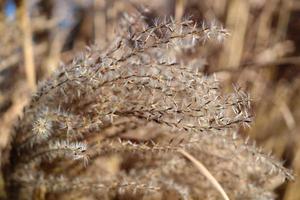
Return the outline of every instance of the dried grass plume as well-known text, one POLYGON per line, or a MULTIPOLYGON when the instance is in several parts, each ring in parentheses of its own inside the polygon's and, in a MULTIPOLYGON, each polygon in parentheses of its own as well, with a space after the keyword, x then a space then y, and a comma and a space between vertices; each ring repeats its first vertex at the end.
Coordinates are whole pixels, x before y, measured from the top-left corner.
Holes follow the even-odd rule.
POLYGON ((200 26, 188 20, 177 22, 170 20, 156 21, 153 26, 148 26, 138 17, 126 16, 121 23, 119 32, 114 43, 105 50, 89 49, 70 64, 60 68, 46 81, 40 84, 37 92, 24 111, 24 117, 18 122, 13 137, 8 161, 3 166, 7 192, 10 199, 143 199, 222 199, 221 194, 207 178, 191 162, 193 158, 202 164, 231 199, 275 199, 273 188, 286 179, 293 179, 290 171, 284 168, 280 162, 265 154, 251 142, 245 141, 238 133, 239 127, 248 125, 251 121, 249 95, 238 88, 229 94, 223 94, 217 79, 214 75, 207 76, 200 72, 201 66, 195 66, 193 61, 181 60, 181 54, 189 52, 199 44, 201 45, 208 40, 220 41, 229 34, 225 29, 214 24, 200 26))

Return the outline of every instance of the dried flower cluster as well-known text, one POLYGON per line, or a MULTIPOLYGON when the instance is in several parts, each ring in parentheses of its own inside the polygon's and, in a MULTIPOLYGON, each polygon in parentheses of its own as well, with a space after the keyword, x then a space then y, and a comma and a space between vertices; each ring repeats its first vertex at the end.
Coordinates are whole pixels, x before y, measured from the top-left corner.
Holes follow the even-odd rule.
POLYGON ((28 107, 24 111, 24 117, 18 122, 12 142, 9 162, 4 166, 7 192, 11 199, 182 199, 221 199, 220 194, 186 157, 179 153, 182 150, 188 152, 204 165, 221 185, 231 199, 274 199, 273 188, 284 179, 293 177, 281 164, 268 155, 264 154, 252 144, 243 140, 236 130, 242 125, 247 125, 252 120, 249 111, 249 96, 236 88, 233 93, 226 95, 221 93, 216 77, 203 75, 198 68, 187 62, 181 62, 179 54, 208 39, 221 40, 228 34, 223 28, 206 26, 200 27, 188 20, 182 22, 166 21, 154 23, 154 26, 147 26, 136 18, 127 16, 122 24, 120 33, 115 43, 105 51, 89 50, 69 65, 61 68, 48 80, 41 85, 28 107))

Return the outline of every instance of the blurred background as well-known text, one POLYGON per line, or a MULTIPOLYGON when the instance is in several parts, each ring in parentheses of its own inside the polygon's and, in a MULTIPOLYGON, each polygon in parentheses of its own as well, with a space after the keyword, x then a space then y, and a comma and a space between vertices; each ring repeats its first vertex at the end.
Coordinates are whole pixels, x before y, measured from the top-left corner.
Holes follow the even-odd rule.
MULTIPOLYGON (((97 45, 99 49, 104 49, 113 41, 120 19, 127 14, 141 13, 145 16, 144 20, 151 25, 157 18, 172 17, 178 20, 189 18, 195 20, 200 27, 204 23, 221 24, 231 33, 223 44, 211 44, 203 45, 186 54, 186 59, 194 59, 196 64, 203 65, 201 70, 206 74, 215 74, 222 83, 222 87, 225 91, 231 89, 233 84, 239 85, 251 95, 254 120, 250 129, 240 131, 245 135, 252 138, 267 151, 271 151, 276 157, 282 159, 286 167, 293 169, 296 174, 300 174, 300 55, 300 1, 293 0, 147 0, 0 0, 0 150, 5 149, 12 128, 17 118, 21 115, 23 107, 27 104, 39 81, 47 79, 52 72, 64 63, 70 63, 74 57, 79 56, 87 46, 97 45)), ((277 189, 278 199, 291 200, 300 200, 300 180, 299 175, 294 182, 289 182, 277 189)), ((3 198, 3 189, 0 189, 0 199, 3 198)))

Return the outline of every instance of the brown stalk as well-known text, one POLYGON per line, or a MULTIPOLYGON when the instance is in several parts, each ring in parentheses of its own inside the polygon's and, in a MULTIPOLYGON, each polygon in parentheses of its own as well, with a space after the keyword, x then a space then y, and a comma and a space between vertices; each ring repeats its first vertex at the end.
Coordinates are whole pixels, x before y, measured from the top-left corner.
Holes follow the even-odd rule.
POLYGON ((35 91, 36 87, 36 75, 34 61, 34 56, 32 40, 32 35, 31 24, 29 14, 27 8, 27 4, 26 0, 21 0, 19 10, 20 8, 20 23, 23 34, 23 50, 24 56, 25 70, 27 79, 29 86, 32 91, 35 91))
POLYGON ((215 188, 221 194, 224 199, 225 200, 230 200, 228 196, 221 185, 220 184, 215 178, 204 165, 193 156, 184 150, 182 149, 180 149, 177 151, 193 163, 197 168, 211 183, 215 188))

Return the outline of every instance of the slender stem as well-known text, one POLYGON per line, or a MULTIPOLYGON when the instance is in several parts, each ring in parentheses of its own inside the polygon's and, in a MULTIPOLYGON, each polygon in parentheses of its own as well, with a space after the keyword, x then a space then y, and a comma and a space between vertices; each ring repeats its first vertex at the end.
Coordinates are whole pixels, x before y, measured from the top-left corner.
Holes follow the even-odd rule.
POLYGON ((25 68, 27 80, 31 90, 35 92, 36 86, 36 77, 34 61, 34 57, 32 39, 32 35, 31 24, 29 15, 27 7, 27 3, 26 0, 21 0, 20 11, 20 20, 21 28, 23 32, 23 48, 24 58, 25 68))
POLYGON ((194 164, 197 168, 212 184, 220 193, 225 200, 230 200, 228 196, 220 184, 215 178, 204 165, 193 156, 184 150, 180 148, 178 152, 180 153, 194 164))

